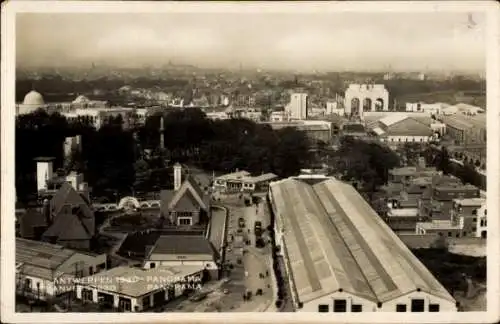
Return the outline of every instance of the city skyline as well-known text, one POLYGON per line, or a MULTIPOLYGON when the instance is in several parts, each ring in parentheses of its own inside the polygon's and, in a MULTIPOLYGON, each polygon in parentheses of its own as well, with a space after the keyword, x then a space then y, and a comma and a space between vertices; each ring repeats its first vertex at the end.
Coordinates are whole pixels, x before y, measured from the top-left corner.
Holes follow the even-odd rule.
POLYGON ((307 71, 316 70, 320 71, 331 70, 402 71, 406 70, 483 72, 485 68, 485 18, 483 14, 469 13, 336 13, 327 12, 323 13, 267 13, 263 14, 247 13, 82 13, 28 13, 18 14, 16 25, 17 67, 65 66, 99 64, 132 67, 147 65, 158 66, 166 64, 170 61, 210 68, 236 68, 242 65, 249 68, 307 71))

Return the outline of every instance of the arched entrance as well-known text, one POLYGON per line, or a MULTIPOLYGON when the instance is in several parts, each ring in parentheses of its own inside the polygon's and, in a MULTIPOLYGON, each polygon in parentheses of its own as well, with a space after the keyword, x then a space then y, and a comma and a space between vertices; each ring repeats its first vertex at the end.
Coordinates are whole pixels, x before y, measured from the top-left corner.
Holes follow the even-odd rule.
POLYGON ((353 98, 351 101, 351 116, 359 116, 360 112, 360 99, 356 98, 353 98))
POLYGON ((363 101, 363 109, 364 113, 366 111, 371 111, 372 109, 372 99, 368 98, 365 98, 363 101))
POLYGON ((375 101, 375 111, 383 111, 384 107, 384 100, 381 98, 377 98, 375 101))

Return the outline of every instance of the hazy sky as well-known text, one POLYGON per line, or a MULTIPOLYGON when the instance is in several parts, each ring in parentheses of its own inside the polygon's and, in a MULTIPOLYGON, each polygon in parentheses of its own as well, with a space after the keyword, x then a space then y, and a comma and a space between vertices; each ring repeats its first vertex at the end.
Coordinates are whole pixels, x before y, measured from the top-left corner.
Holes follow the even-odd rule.
POLYGON ((17 66, 53 66, 75 64, 107 63, 122 65, 164 64, 171 60, 175 63, 185 63, 208 67, 237 67, 240 63, 245 67, 309 70, 346 70, 353 69, 386 70, 390 65, 392 69, 415 70, 434 69, 484 71, 485 65, 485 17, 480 14, 471 14, 476 26, 468 28, 469 16, 465 13, 331 13, 319 13, 215 14, 211 13, 105 14, 86 13, 42 14, 17 14, 17 66))

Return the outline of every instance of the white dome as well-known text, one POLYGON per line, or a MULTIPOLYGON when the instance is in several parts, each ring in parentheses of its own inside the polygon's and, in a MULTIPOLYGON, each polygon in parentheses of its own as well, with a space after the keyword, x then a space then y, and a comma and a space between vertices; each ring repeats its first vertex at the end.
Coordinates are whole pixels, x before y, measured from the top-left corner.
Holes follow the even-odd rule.
POLYGON ((75 103, 88 103, 89 101, 90 100, 86 97, 82 95, 80 95, 72 102, 75 103))
POLYGON ((26 96, 24 98, 23 104, 26 105, 36 105, 40 106, 45 104, 44 101, 43 96, 39 93, 33 90, 26 94, 26 96))

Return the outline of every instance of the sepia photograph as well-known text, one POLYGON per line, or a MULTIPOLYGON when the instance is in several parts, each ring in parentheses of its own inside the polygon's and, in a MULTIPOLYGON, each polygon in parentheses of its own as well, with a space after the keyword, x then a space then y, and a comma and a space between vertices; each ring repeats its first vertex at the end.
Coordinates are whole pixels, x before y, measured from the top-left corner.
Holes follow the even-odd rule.
POLYGON ((498 66, 498 8, 492 1, 454 6, 443 3, 360 3, 178 3, 24 1, 2 5, 2 79, 2 321, 23 322, 163 321, 217 319, 225 312, 242 321, 322 320, 330 322, 421 321, 498 320, 498 287, 491 280, 491 257, 498 258, 498 146, 498 66))

